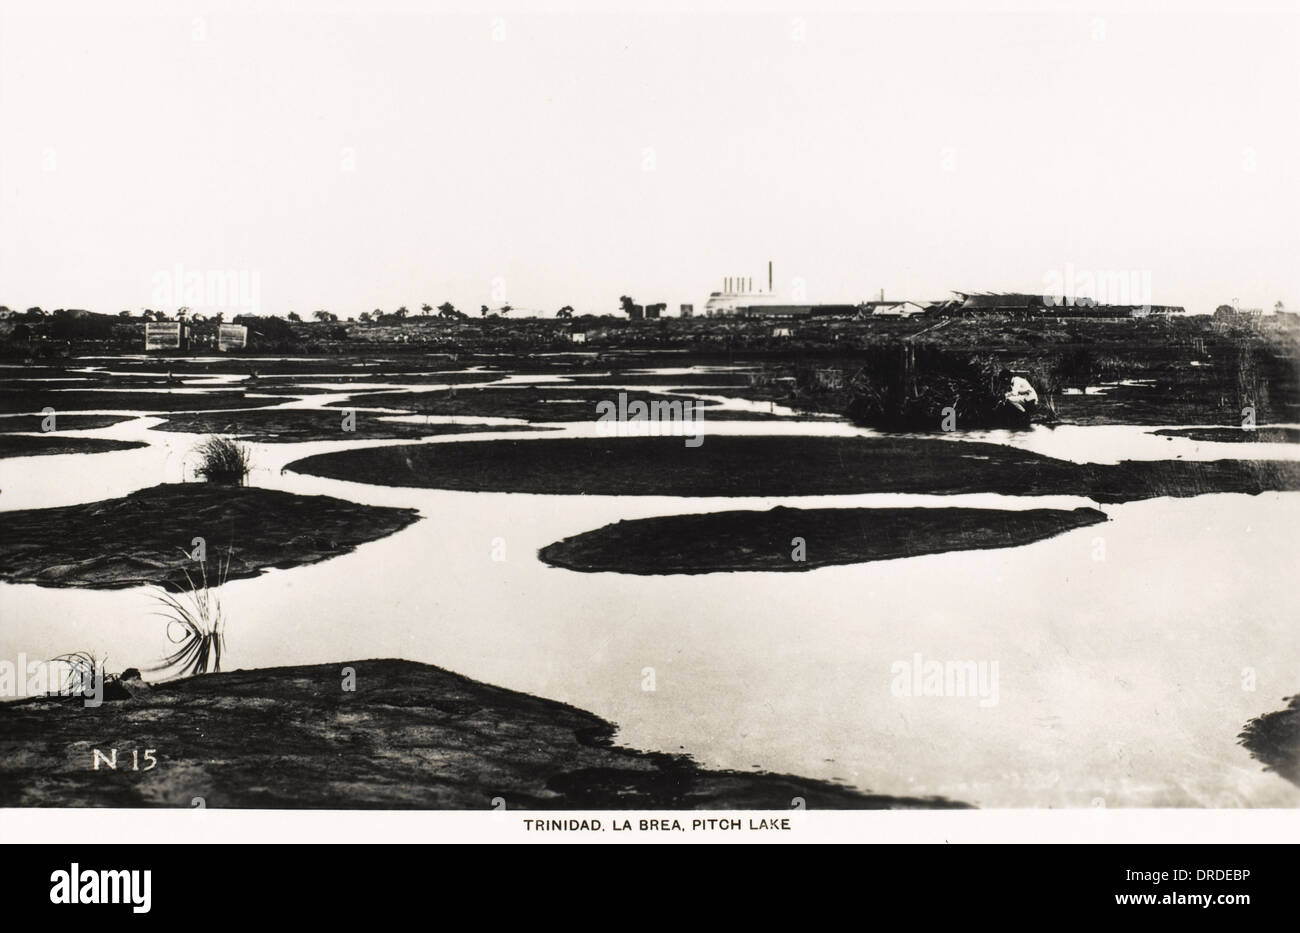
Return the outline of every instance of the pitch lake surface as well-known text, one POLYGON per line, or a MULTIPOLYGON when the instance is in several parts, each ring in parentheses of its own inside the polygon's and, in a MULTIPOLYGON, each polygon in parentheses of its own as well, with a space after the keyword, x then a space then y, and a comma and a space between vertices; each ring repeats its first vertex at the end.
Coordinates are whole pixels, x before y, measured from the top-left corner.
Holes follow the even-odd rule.
MULTIPOLYGON (((1294 614, 1300 493, 1204 496, 1101 506, 1111 521, 1018 548, 950 553, 793 573, 721 573, 669 577, 578 573, 545 566, 535 553, 548 543, 622 519, 771 506, 1073 507, 1096 504, 1079 497, 868 495, 712 499, 479 493, 389 487, 281 472, 290 461, 327 451, 404 442, 355 440, 253 445, 252 485, 420 510, 422 522, 324 563, 227 583, 221 595, 228 617, 225 669, 253 668, 392 656, 434 664, 485 682, 576 705, 619 724, 618 742, 641 749, 685 753, 707 767, 794 773, 885 794, 941 796, 982 806, 1298 806, 1300 789, 1264 770, 1235 739, 1244 724, 1300 690, 1300 643, 1294 614), (984 696, 907 696, 913 666, 930 662, 975 662, 984 677, 984 696)), ((109 670, 156 664, 169 647, 147 588, 98 591, 0 583, 0 658, 42 658, 85 648, 107 656, 109 670)), ((193 480, 195 435, 150 430, 162 418, 137 415, 124 423, 71 435, 145 441, 146 449, 0 460, 0 510, 49 507, 116 497, 159 483, 193 480)), ((1057 458, 1107 463, 1125 459, 1300 458, 1300 448, 1283 444, 1212 443, 1156 436, 1148 426, 1064 427, 950 437, 1010 444, 1057 458)), ((723 411, 706 412, 704 434, 873 435, 836 421, 727 421, 723 411)), ((267 396, 267 408, 318 409, 367 389, 427 391, 437 385, 335 382, 328 374, 299 377, 295 384, 329 391, 303 397, 267 396)), ((555 431, 432 438, 419 444, 598 436, 594 422, 558 424, 555 431)), ((359 418, 513 424, 510 419, 430 418, 399 411, 368 411, 358 399, 359 418)), ((784 411, 703 387, 689 390, 738 410, 784 411)), ((222 391, 242 374, 180 376, 190 389, 222 391)), ((549 381, 530 374, 494 384, 549 381)), ((178 515, 177 547, 191 538, 178 515)))

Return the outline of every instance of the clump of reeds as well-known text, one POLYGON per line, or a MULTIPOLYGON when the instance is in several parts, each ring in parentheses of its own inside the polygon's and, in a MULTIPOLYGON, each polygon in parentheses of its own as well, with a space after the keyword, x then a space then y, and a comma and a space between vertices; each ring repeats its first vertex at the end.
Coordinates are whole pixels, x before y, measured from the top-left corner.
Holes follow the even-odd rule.
POLYGON ((103 667, 105 660, 97 657, 93 652, 77 651, 59 655, 51 659, 46 663, 63 665, 66 669, 58 693, 65 696, 88 695, 94 692, 97 672, 102 676, 103 667))
POLYGON ((228 437, 214 435, 203 440, 195 449, 201 459, 195 471, 209 482, 233 485, 242 485, 251 468, 251 454, 248 447, 228 437))
POLYGON ((205 560, 199 562, 200 574, 197 582, 187 570, 183 570, 189 587, 173 593, 160 586, 155 598, 163 607, 154 614, 167 620, 167 638, 178 648, 151 671, 178 670, 178 676, 189 676, 219 671, 225 640, 224 630, 225 618, 218 592, 228 576, 230 557, 229 551, 214 586, 207 577, 205 560))

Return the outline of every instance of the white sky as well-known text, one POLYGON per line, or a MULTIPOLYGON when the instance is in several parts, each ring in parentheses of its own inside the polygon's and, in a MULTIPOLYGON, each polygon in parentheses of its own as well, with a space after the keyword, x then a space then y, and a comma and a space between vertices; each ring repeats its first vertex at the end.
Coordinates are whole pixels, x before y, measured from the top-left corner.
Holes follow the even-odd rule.
POLYGON ((1300 304, 1300 2, 1100 5, 923 3, 868 6, 645 3, 475 5, 407 2, 121 3, 112 17, 104 4, 0 0, 0 304, 112 311, 151 306, 159 274, 232 270, 257 275, 264 314, 329 308, 340 315, 450 300, 466 311, 491 303, 494 278, 515 307, 613 312, 623 292, 642 302, 702 302, 727 274, 764 279, 772 258, 780 294, 800 276, 812 301, 944 297, 951 288, 1041 291, 1052 274, 1149 274, 1152 300, 1203 312, 1238 297, 1243 307, 1300 304))

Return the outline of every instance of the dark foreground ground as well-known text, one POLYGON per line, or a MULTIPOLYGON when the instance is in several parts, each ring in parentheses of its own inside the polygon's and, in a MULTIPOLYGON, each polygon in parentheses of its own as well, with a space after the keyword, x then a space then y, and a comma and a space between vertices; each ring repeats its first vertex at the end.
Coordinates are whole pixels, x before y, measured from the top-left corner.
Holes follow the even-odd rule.
POLYGON ((483 684, 435 667, 399 660, 367 660, 324 665, 213 674, 129 691, 134 695, 87 710, 79 698, 48 698, 0 704, 0 806, 193 807, 264 808, 392 808, 488 810, 501 800, 508 809, 790 809, 798 797, 810 808, 926 808, 963 806, 943 799, 898 798, 862 793, 832 784, 782 775, 702 770, 686 757, 638 752, 612 745, 614 725, 570 706, 483 684), (107 757, 117 748, 117 768, 93 767, 95 748, 107 757), (147 767, 146 748, 158 764, 149 770, 132 770, 132 749, 139 750, 140 768, 147 767), (348 668, 355 672, 355 691, 343 689, 348 668))

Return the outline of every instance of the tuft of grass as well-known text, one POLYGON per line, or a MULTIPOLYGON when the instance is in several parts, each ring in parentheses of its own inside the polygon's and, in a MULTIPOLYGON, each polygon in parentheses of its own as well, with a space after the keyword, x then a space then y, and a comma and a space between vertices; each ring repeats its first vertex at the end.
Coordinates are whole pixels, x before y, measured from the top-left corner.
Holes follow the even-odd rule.
POLYGON ((63 664, 67 669, 63 677, 60 695, 87 695, 94 691, 96 670, 102 671, 107 659, 99 659, 93 652, 78 651, 59 655, 46 662, 52 664, 63 664))
POLYGON ((174 593, 160 587, 154 597, 161 606, 154 614, 167 620, 167 637, 178 648, 150 671, 178 670, 177 676, 190 676, 220 671, 221 656, 225 645, 225 618, 217 590, 225 583, 229 571, 230 555, 228 551, 215 585, 210 585, 206 571, 206 562, 200 560, 200 579, 196 582, 187 569, 183 571, 190 588, 174 593))
POLYGON ((233 485, 242 485, 251 468, 251 454, 248 447, 228 437, 213 435, 202 441, 195 449, 201 459, 195 471, 209 482, 233 485))

